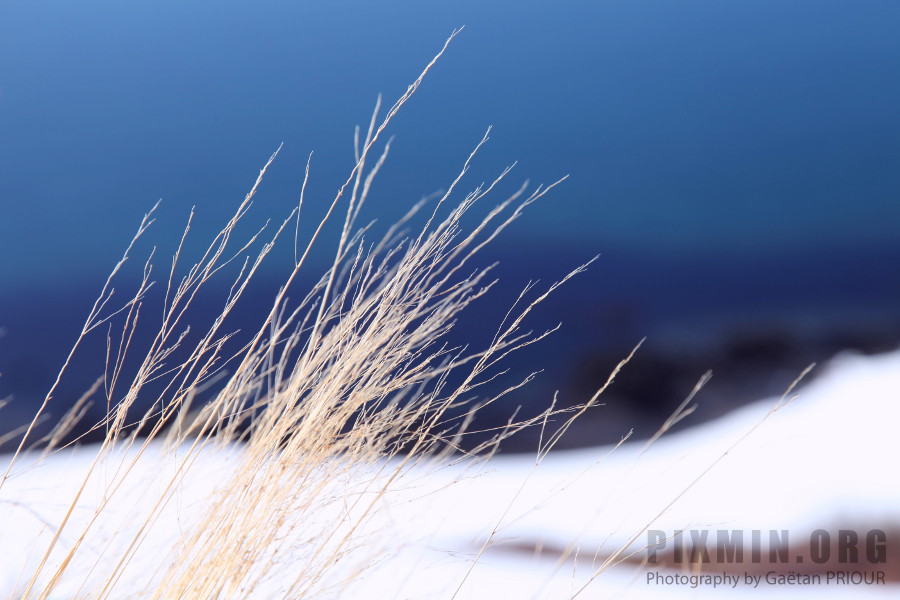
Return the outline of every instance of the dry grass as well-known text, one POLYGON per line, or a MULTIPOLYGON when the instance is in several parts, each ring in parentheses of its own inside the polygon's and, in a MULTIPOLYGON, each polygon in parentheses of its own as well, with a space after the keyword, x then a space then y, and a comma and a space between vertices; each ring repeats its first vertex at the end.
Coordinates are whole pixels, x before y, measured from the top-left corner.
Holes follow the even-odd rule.
MULTIPOLYGON (((357 130, 355 166, 330 203, 325 217, 304 244, 299 238, 304 192, 296 209, 273 228, 236 242, 238 222, 246 215, 271 158, 241 205, 193 266, 182 268, 190 220, 167 273, 162 317, 149 348, 135 348, 136 331, 152 322, 146 305, 154 271, 149 257, 140 283, 129 301, 114 306, 112 283, 153 221, 151 210, 103 288, 64 367, 35 418, 38 422, 85 336, 107 334, 107 369, 90 394, 103 393, 109 414, 94 427, 105 430, 105 439, 71 486, 64 487, 66 509, 37 542, 14 597, 26 599, 69 598, 305 598, 336 592, 376 562, 389 540, 378 539, 382 511, 413 466, 428 461, 440 466, 459 459, 456 446, 476 408, 467 404, 484 383, 501 374, 497 364, 513 352, 546 336, 522 332, 521 325, 534 306, 583 266, 545 290, 525 289, 488 345, 480 351, 448 346, 444 340, 457 315, 490 289, 489 270, 470 267, 474 256, 556 184, 527 191, 526 185, 488 211, 475 228, 463 229, 462 218, 490 193, 510 169, 458 199, 462 181, 485 136, 440 198, 419 203, 381 238, 371 243, 358 218, 391 145, 380 141, 387 126, 418 87, 445 47, 382 117, 379 102, 363 135, 357 130), (295 264, 257 328, 234 351, 227 320, 278 238, 295 234, 295 264), (331 266, 299 302, 289 301, 289 293, 328 221, 344 215, 331 266), (237 271, 221 313, 203 328, 185 322, 192 303, 209 281, 237 271), (184 483, 194 478, 212 481, 198 499, 203 508, 185 516, 184 483), (166 519, 178 519, 177 535, 162 552, 154 535, 166 519), (134 423, 134 407, 153 385, 155 403, 134 423), (214 398, 197 407, 202 392, 215 378, 222 378, 214 398), (425 224, 413 235, 403 230, 417 219, 425 224), (128 522, 115 523, 125 505, 128 522), (135 369, 128 366, 136 353, 142 357, 135 369), (187 359, 171 363, 176 352, 187 359), (155 464, 148 478, 146 463, 155 464)), ((59 453, 63 430, 83 414, 83 399, 47 440, 40 459, 26 451, 33 434, 29 427, 0 485, 37 468, 48 452, 59 453)), ((475 456, 487 456, 497 440, 531 424, 546 426, 552 405, 542 419, 512 423, 479 448, 475 456)), ((557 441, 559 432, 547 431, 540 457, 557 441)), ((507 392, 528 381, 510 382, 507 392)))

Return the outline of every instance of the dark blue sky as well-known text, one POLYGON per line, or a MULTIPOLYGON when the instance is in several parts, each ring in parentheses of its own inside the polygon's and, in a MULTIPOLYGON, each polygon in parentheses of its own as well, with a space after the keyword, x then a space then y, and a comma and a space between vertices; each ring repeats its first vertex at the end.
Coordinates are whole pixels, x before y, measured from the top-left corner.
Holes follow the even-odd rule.
MULTIPOLYGON (((149 241, 159 244, 159 264, 166 265, 192 205, 198 207, 191 240, 199 248, 224 224, 275 147, 286 144, 262 188, 246 229, 286 215, 297 199, 307 154, 315 152, 307 206, 307 232, 352 167, 352 127, 367 122, 379 92, 389 104, 399 97, 455 27, 467 26, 389 131, 396 141, 364 215, 388 224, 421 196, 446 186, 490 124, 494 134, 461 189, 468 191, 518 160, 502 195, 524 179, 547 184, 569 173, 569 181, 526 214, 485 257, 500 257, 503 283, 482 314, 499 316, 530 277, 550 281, 595 254, 603 254, 591 271, 563 289, 534 321, 535 329, 571 321, 524 369, 549 367, 540 398, 566 382, 578 356, 604 345, 627 349, 639 339, 695 341, 728 327, 754 330, 773 316, 815 329, 850 315, 900 316, 900 2, 819 0, 490 2, 332 1, 5 1, 0 5, 0 300, 0 394, 39 399, 73 339, 85 312, 147 209, 164 199, 149 241)), ((293 255, 288 243, 275 251, 261 279, 261 290, 272 290, 293 255)))

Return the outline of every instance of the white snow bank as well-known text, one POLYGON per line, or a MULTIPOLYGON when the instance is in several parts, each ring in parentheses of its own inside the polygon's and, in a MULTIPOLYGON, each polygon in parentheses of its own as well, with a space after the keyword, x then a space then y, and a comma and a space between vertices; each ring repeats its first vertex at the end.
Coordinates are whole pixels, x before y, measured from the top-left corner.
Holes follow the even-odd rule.
MULTIPOLYGON (((828 597, 893 597, 897 592, 893 586, 766 586, 764 591, 740 583, 734 588, 648 584, 646 574, 656 568, 618 567, 593 577, 601 561, 626 544, 642 559, 648 528, 672 534, 675 530, 788 530, 792 540, 806 540, 812 530, 888 528, 900 523, 900 483, 895 466, 900 454, 900 352, 874 357, 843 355, 827 365, 817 379, 802 389, 797 400, 766 418, 778 399, 767 399, 704 426, 664 437, 644 453, 642 442, 629 443, 612 452, 606 447, 552 454, 537 467, 529 456, 498 457, 484 465, 417 468, 405 475, 369 527, 373 547, 384 554, 342 597, 357 598, 449 598, 463 582, 458 598, 568 598, 580 590, 580 598, 622 597, 657 598, 752 594, 828 597), (489 537, 492 543, 473 564, 489 537)), ((21 589, 62 519, 96 451, 88 446, 30 466, 26 455, 0 491, 0 598, 21 589)), ((53 598, 71 598, 102 577, 103 568, 90 568, 119 557, 121 533, 140 526, 147 499, 179 462, 153 449, 137 463, 108 511, 103 513, 53 598)), ((147 589, 160 565, 240 456, 239 448, 223 453, 203 452, 147 537, 119 585, 130 594, 147 589)), ((110 461, 91 479, 61 538, 60 553, 78 541, 68 534, 95 517, 92 508, 117 480, 117 461, 110 461)), ((277 574, 273 574, 272 588, 256 594, 266 599, 278 589, 277 574)), ((321 520, 339 519, 337 507, 325 509, 321 520)))

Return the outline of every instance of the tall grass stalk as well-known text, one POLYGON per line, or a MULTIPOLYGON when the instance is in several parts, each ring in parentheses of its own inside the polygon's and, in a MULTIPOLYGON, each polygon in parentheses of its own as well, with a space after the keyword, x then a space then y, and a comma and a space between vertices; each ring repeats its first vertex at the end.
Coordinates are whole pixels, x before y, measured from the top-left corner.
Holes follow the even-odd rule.
MULTIPOLYGON (((523 332, 522 324, 534 307, 582 266, 541 292, 528 285, 483 350, 451 346, 445 341, 457 315, 491 289, 490 268, 472 267, 472 258, 556 184, 528 191, 527 184, 486 212, 480 223, 466 230, 462 220, 510 171, 458 198, 472 160, 487 138, 486 133, 440 198, 419 202, 381 238, 370 242, 358 218, 391 147, 382 134, 446 48, 446 44, 401 97, 382 115, 380 99, 366 129, 355 134, 356 163, 308 240, 299 238, 310 163, 296 208, 277 224, 238 242, 236 229, 249 210, 274 154, 232 216, 192 266, 183 268, 193 213, 166 272, 162 317, 148 347, 138 347, 139 331, 151 322, 149 295, 155 271, 150 253, 133 296, 115 306, 113 282, 155 219, 151 210, 103 287, 63 367, 34 419, 37 424, 86 336, 107 333, 107 368, 91 393, 103 395, 107 416, 93 427, 105 436, 71 485, 63 488, 65 508, 34 545, 13 597, 40 600, 51 598, 305 598, 336 592, 379 560, 380 553, 398 541, 378 539, 385 509, 414 465, 443 465, 459 459, 458 444, 478 407, 497 400, 498 396, 470 404, 485 383, 502 374, 501 360, 549 334, 523 332), (294 264, 255 331, 238 342, 227 321, 276 242, 294 231, 294 264), (332 264, 298 302, 288 299, 327 223, 343 213, 332 264), (186 322, 190 308, 210 280, 233 275, 221 313, 204 326, 186 322), (156 538, 165 520, 177 520, 176 535, 161 542, 156 538), (186 481, 207 481, 201 494, 189 501, 186 481), (135 406, 153 389, 151 409, 135 418, 135 406), (200 403, 204 390, 219 381, 214 397, 200 403), (405 231, 418 219, 425 224, 414 234, 405 231)), ((58 440, 84 412, 84 398, 46 439, 41 456, 27 451, 35 432, 30 426, 5 470, 0 487, 36 469, 49 454, 64 455, 58 440)), ((487 456, 498 440, 525 426, 547 423, 552 407, 543 416, 503 427, 470 455, 487 456)), ((541 456, 559 437, 549 432, 541 456)), ((511 381, 504 394, 528 382, 511 381)))

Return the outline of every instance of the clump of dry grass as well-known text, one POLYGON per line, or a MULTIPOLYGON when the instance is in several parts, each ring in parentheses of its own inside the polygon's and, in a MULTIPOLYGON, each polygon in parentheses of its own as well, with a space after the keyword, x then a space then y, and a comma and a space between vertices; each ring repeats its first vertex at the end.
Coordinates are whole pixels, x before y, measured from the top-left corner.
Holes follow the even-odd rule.
MULTIPOLYGON (((387 156, 390 143, 380 144, 383 132, 443 52, 447 45, 381 118, 380 101, 363 136, 357 129, 355 166, 330 203, 325 217, 304 245, 298 238, 307 179, 297 208, 271 231, 263 230, 238 243, 235 228, 247 212, 273 155, 232 217, 192 267, 182 269, 190 220, 168 270, 161 323, 148 349, 135 349, 136 331, 149 320, 145 304, 154 269, 148 257, 137 289, 126 303, 113 307, 112 282, 153 220, 149 213, 101 292, 61 373, 61 378, 84 338, 109 326, 106 372, 93 390, 104 395, 109 414, 94 427, 104 429, 106 438, 66 491, 65 510, 44 530, 18 583, 17 598, 302 598, 335 592, 378 560, 380 512, 412 466, 436 458, 450 461, 476 407, 452 414, 499 372, 496 365, 511 353, 546 336, 522 332, 521 325, 533 307, 583 266, 540 293, 526 288, 486 348, 473 352, 444 342, 457 314, 490 290, 489 269, 471 268, 472 258, 555 184, 528 192, 525 185, 487 212, 475 228, 464 229, 463 219, 510 171, 454 200, 483 138, 441 197, 418 203, 380 239, 370 243, 358 220, 375 178, 387 156), (277 240, 294 230, 295 264, 256 330, 229 355, 234 342, 225 322, 277 240), (288 296, 327 222, 342 210, 343 220, 331 267, 297 303, 288 296), (209 281, 224 274, 231 263, 240 264, 221 313, 201 331, 185 322, 190 305, 209 281), (198 478, 211 481, 199 497, 185 501, 184 482, 198 478), (150 410, 134 421, 134 406, 153 384, 155 400, 150 410), (223 378, 218 392, 202 406, 195 406, 200 393, 214 378, 223 378), (154 537, 166 519, 178 520, 177 535, 162 542, 154 537), (420 212, 425 223, 415 235, 403 232, 420 212), (142 356, 138 368, 126 368, 126 357, 142 356), (170 364, 177 351, 188 358, 170 364)), ((30 427, 5 471, 0 486, 41 464, 25 451, 33 433, 30 427)), ((46 441, 55 448, 65 428, 83 413, 83 399, 46 441)), ((494 441, 534 423, 548 424, 544 416, 497 430, 494 441)), ((40 418, 60 382, 58 377, 34 421, 40 418)), ((549 432, 543 452, 559 438, 549 432)), ((489 453, 493 443, 487 442, 475 454, 489 453)), ((528 381, 512 382, 507 392, 528 381)))

